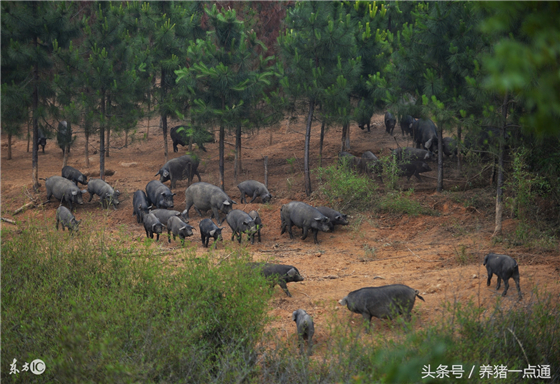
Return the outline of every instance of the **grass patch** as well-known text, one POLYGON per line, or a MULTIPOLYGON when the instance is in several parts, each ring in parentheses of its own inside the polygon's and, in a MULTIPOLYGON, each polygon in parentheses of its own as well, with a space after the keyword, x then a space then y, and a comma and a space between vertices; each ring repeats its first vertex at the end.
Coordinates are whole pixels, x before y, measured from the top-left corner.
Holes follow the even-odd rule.
POLYGON ((317 177, 320 183, 320 191, 327 199, 332 207, 341 211, 348 210, 364 210, 372 207, 374 197, 376 196, 378 187, 370 178, 361 176, 352 170, 345 166, 341 166, 337 169, 333 164, 332 166, 317 169, 317 177))
POLYGON ((380 197, 377 204, 379 209, 386 212, 396 214, 406 214, 411 216, 428 215, 438 215, 438 212, 432 209, 424 207, 418 202, 411 199, 412 191, 408 191, 404 192, 400 191, 392 191, 380 197))
POLYGON ((523 378, 523 373, 510 372, 503 378, 496 377, 494 367, 502 365, 511 370, 523 370, 528 368, 529 362, 541 374, 548 375, 548 380, 541 376, 542 381, 557 382, 560 378, 560 349, 557 344, 560 339, 560 304, 550 296, 545 296, 534 293, 524 306, 506 308, 501 298, 489 309, 476 306, 473 302, 461 303, 448 303, 444 306, 441 321, 433 325, 426 325, 421 329, 415 324, 414 315, 412 323, 406 323, 400 318, 386 322, 392 330, 392 335, 388 337, 374 329, 369 335, 362 329, 348 326, 333 318, 330 324, 337 324, 328 331, 329 337, 325 339, 323 349, 326 355, 320 359, 308 359, 295 353, 295 346, 276 341, 274 348, 267 351, 260 372, 260 383, 307 383, 311 382, 332 383, 405 383, 446 382, 490 382, 497 379, 502 383, 535 382, 537 378, 523 378), (453 365, 464 371, 461 379, 451 373, 453 365), (448 372, 447 378, 437 376, 437 369, 448 372), (491 375, 481 378, 481 373, 490 366, 491 375), (474 372, 471 380, 467 378, 474 365, 474 372), (426 376, 428 371, 432 372, 431 377, 426 376))
POLYGON ((83 227, 79 235, 73 236, 45 227, 30 226, 2 244, 2 382, 39 382, 215 382, 240 381, 254 371, 257 354, 256 346, 262 335, 267 319, 267 302, 271 295, 270 285, 259 275, 245 266, 250 256, 243 250, 230 250, 231 256, 217 264, 210 256, 195 258, 193 252, 185 251, 184 266, 179 268, 167 264, 140 242, 138 248, 121 245, 111 245, 106 236, 83 227), (40 357, 48 367, 42 375, 36 377, 29 372, 20 372, 18 376, 9 375, 9 365, 15 357, 19 367, 40 357))

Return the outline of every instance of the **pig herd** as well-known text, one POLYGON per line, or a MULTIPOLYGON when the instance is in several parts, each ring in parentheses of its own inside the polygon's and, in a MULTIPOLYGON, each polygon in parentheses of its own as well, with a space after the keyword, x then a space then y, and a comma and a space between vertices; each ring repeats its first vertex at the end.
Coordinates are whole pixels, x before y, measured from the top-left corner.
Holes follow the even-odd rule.
MULTIPOLYGON (((261 242, 261 230, 264 226, 258 211, 253 210, 249 212, 232 208, 236 203, 219 187, 202 181, 198 169, 198 159, 187 155, 170 160, 156 174, 161 179, 148 182, 144 190, 134 191, 132 202, 132 212, 138 223, 143 225, 147 237, 158 240, 166 228, 169 242, 178 238, 182 245, 196 230, 189 222, 189 213, 192 207, 200 216, 209 211, 211 217, 200 220, 198 228, 203 246, 217 247, 218 241, 222 240, 223 221, 226 221, 232 232, 231 240, 241 243, 244 234, 253 245, 256 237, 261 242), (185 179, 190 180, 185 192, 185 208, 182 212, 173 210, 176 182, 185 179), (190 184, 194 176, 198 177, 199 182, 190 184), (171 189, 165 185, 165 181, 170 181, 171 189)), ((71 232, 78 231, 80 222, 72 213, 73 206, 83 204, 82 194, 89 192, 89 202, 96 194, 104 207, 118 208, 120 192, 101 179, 88 179, 85 175, 75 168, 65 166, 62 170, 62 176, 53 176, 46 179, 47 201, 53 196, 61 202, 56 212, 56 229, 61 224, 71 232), (87 185, 87 190, 80 190, 77 184, 87 185)), ((393 319, 396 315, 402 315, 409 321, 416 297, 424 301, 417 290, 401 284, 395 284, 378 287, 364 287, 351 292, 338 302, 351 311, 362 315, 368 327, 372 317, 393 319)), ((303 202, 293 201, 280 208, 281 235, 288 231, 290 238, 295 238, 291 227, 296 226, 302 230, 302 240, 306 239, 311 230, 315 244, 319 243, 318 232, 333 232, 337 225, 349 225, 348 216, 328 207, 315 207, 303 202)), ((419 173, 430 170, 425 161, 434 159, 433 142, 438 138, 432 134, 431 121, 416 120, 409 116, 400 123, 403 133, 417 135, 417 130, 431 132, 418 134, 425 148, 399 148, 393 152, 398 161, 403 161, 401 171, 409 178, 414 175, 420 180, 419 173)), ((517 262, 509 256, 490 253, 483 259, 489 276, 486 284, 490 285, 492 275, 497 274, 497 290, 503 279, 505 288, 502 295, 506 296, 509 286, 509 279, 514 278, 520 299, 519 272, 517 262)), ((251 263, 251 268, 256 268, 275 285, 279 285, 288 297, 292 296, 287 287, 287 283, 303 281, 303 277, 295 266, 269 263, 251 263)), ((301 308, 292 313, 292 319, 296 324, 299 345, 303 353, 304 340, 308 341, 308 354, 312 351, 312 341, 315 330, 312 317, 301 308)), ((246 180, 238 185, 241 203, 247 203, 246 197, 250 198, 249 204, 259 199, 261 203, 269 203, 273 197, 264 184, 254 180, 246 180)), ((344 164, 349 165, 368 173, 380 174, 378 160, 373 153, 367 151, 359 159, 348 153, 341 153, 339 157, 344 164)), ((391 134, 397 122, 389 112, 385 118, 387 132, 391 134)))

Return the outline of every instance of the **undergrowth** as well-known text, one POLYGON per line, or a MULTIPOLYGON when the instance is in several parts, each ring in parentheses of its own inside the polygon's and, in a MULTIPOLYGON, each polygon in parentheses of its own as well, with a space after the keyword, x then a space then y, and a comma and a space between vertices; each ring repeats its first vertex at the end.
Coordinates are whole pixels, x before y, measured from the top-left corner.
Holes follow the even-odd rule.
MULTIPOLYGON (((481 377, 481 372, 499 367, 522 372, 508 372, 502 383, 533 382, 538 378, 523 378, 524 370, 531 369, 549 377, 546 382, 560 382, 560 305, 557 298, 537 292, 523 292, 527 296, 520 304, 500 297, 488 309, 467 301, 446 303, 437 322, 420 324, 416 314, 425 310, 420 301, 415 304, 412 323, 400 318, 383 321, 390 331, 379 331, 374 324, 370 334, 333 313, 321 322, 328 337, 318 338, 313 358, 298 354, 295 338, 279 339, 278 330, 263 331, 269 324, 271 285, 245 263, 251 259, 244 250, 227 250, 228 257, 219 258, 220 253, 214 251, 197 258, 191 250, 183 250, 183 264, 173 267, 148 247, 123 245, 86 227, 74 236, 42 226, 29 226, 18 233, 3 237, 2 294, 2 382, 151 383, 378 383, 397 382, 404 383, 464 381, 487 382, 498 378, 493 376, 481 377), (46 362, 47 369, 40 377, 21 370, 23 363, 39 358, 46 362), (454 365, 464 370, 463 378, 459 379, 448 373, 454 365), (13 359, 17 360, 19 375, 9 375, 13 359), (475 374, 470 380, 466 377, 473 366, 475 374), (446 369, 447 376, 437 377, 446 369), (423 378, 430 371, 433 376, 423 378)), ((347 311, 343 316, 353 316, 358 325, 364 323, 358 315, 347 311)), ((298 308, 288 305, 288 312, 298 308)))
POLYGON ((294 352, 296 346, 278 342, 265 355, 260 374, 262 383, 395 383, 456 382, 492 382, 497 379, 502 383, 535 382, 560 382, 560 304, 549 295, 545 296, 534 293, 526 305, 507 309, 501 298, 489 310, 476 306, 473 302, 444 304, 441 322, 431 325, 425 325, 421 330, 415 320, 407 325, 400 317, 388 323, 393 335, 389 337, 380 332, 365 333, 364 328, 350 329, 333 318, 330 324, 339 324, 329 330, 329 336, 324 342, 323 348, 325 355, 320 359, 309 359, 294 352), (506 372, 518 369, 522 372, 506 372))
POLYGON ((335 209, 355 211, 363 211, 369 209, 378 210, 384 212, 396 214, 407 214, 412 216, 425 215, 437 215, 437 211, 427 208, 423 206, 412 198, 414 190, 404 191, 398 191, 388 187, 395 184, 396 173, 388 171, 384 173, 384 178, 386 185, 387 192, 382 193, 378 186, 370 177, 358 174, 353 170, 345 166, 336 167, 335 165, 324 168, 318 168, 318 178, 321 184, 320 191, 335 209), (389 177, 393 174, 393 178, 389 177))
POLYGON ((214 382, 241 381, 254 370, 257 357, 256 343, 260 340, 267 317, 267 302, 272 292, 264 278, 246 266, 249 256, 245 251, 231 251, 230 257, 217 263, 211 256, 195 258, 193 251, 185 251, 182 267, 172 267, 152 251, 141 245, 136 249, 117 244, 113 246, 106 237, 83 228, 80 234, 71 237, 67 232, 56 232, 51 228, 31 226, 2 244, 2 382, 105 382, 214 382), (10 365, 16 358, 18 369, 38 357, 45 362, 47 369, 40 377, 27 372, 10 375, 10 365))

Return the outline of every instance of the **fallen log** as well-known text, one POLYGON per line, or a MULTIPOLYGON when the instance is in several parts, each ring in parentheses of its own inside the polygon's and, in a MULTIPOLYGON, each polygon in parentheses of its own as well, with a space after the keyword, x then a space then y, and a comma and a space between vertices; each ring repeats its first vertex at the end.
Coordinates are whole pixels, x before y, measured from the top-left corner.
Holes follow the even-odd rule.
MULTIPOLYGON (((34 208, 36 203, 32 201, 22 206, 14 211, 14 215, 15 215, 23 211, 24 209, 29 208, 29 207, 34 208)), ((2 220, 4 220, 3 217, 2 220)))
POLYGON ((12 220, 2 217, 1 216, 0 220, 11 224, 16 225, 16 222, 12 220))

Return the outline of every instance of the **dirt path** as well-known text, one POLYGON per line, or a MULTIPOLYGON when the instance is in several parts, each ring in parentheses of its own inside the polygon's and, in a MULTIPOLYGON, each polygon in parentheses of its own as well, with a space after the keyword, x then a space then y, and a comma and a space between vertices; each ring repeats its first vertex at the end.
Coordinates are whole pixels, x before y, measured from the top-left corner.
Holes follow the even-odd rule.
MULTIPOLYGON (((491 252, 510 254, 519 261, 524 301, 530 300, 532 288, 536 288, 560 294, 560 259, 557 253, 531 250, 520 247, 505 249, 503 244, 492 245, 493 215, 492 190, 477 189, 458 194, 435 194, 435 180, 402 182, 406 188, 414 187, 414 199, 438 211, 440 215, 415 217, 367 212, 352 213, 349 226, 337 228, 334 233, 319 233, 319 245, 314 245, 312 235, 303 241, 297 236, 291 241, 287 234, 280 236, 280 206, 292 200, 305 201, 313 205, 325 205, 315 193, 311 200, 305 198, 303 180, 304 120, 291 123, 288 132, 285 124, 243 136, 243 173, 237 182, 249 179, 264 180, 263 155, 269 158, 269 189, 275 198, 269 208, 260 204, 239 205, 235 208, 246 210, 258 209, 265 226, 262 232, 263 242, 248 247, 256 260, 268 260, 296 266, 305 278, 305 282, 287 285, 294 298, 288 298, 277 286, 271 305, 271 313, 275 318, 271 327, 279 330, 281 335, 293 335, 296 326, 291 320, 291 312, 301 307, 314 317, 318 347, 327 336, 326 328, 333 315, 354 327, 362 324, 362 318, 344 308, 337 308, 337 301, 349 292, 363 287, 402 283, 419 290, 426 302, 417 301, 414 312, 418 319, 418 326, 437 321, 441 317, 443 301, 467 301, 471 299, 481 306, 491 306, 501 292, 495 291, 496 279, 486 288, 486 270, 481 264, 485 254, 491 252), (467 209, 474 201, 477 209, 467 209)), ((124 149, 124 137, 111 136, 111 156, 106 159, 106 168, 116 172, 105 179, 124 194, 118 211, 102 210, 97 197, 77 209, 76 217, 89 219, 108 228, 115 237, 121 233, 129 234, 132 241, 143 241, 145 233, 132 214, 132 195, 135 190, 144 188, 164 162, 162 137, 151 121, 150 140, 136 140, 124 149)), ((51 202, 42 209, 33 209, 13 217, 13 211, 29 201, 24 192, 31 189, 31 153, 26 153, 27 141, 15 140, 12 160, 6 160, 7 137, 2 135, 2 165, 1 169, 2 217, 23 221, 44 220, 54 226, 54 215, 58 202, 51 202)), ((377 155, 385 155, 397 145, 392 137, 385 133, 382 115, 375 115, 371 134, 363 131, 356 126, 351 127, 352 153, 359 155, 368 149, 377 155)), ((44 178, 59 174, 62 166, 62 151, 56 146, 56 140, 48 140, 45 154, 39 153, 39 175, 44 178)), ((219 185, 218 143, 207 144, 207 152, 197 151, 202 160, 199 168, 203 181, 219 185)), ((98 145, 97 140, 92 140, 90 167, 85 169, 83 134, 78 133, 68 164, 84 171, 98 171, 99 155, 93 153, 98 145)), ((340 147, 341 130, 332 128, 326 134, 323 164, 334 163, 340 147)), ((239 203, 239 192, 233 177, 234 146, 226 143, 226 192, 239 203)), ((318 166, 319 123, 313 125, 311 167, 318 166)), ((174 259, 179 242, 155 244, 164 258, 174 259)), ((183 210, 186 181, 178 182, 175 198, 176 209, 183 210)), ((199 255, 205 252, 197 232, 191 242, 199 255)), ((504 302, 514 305, 517 297, 514 282, 504 302)), ((457 174, 452 163, 446 159, 446 177, 455 178, 457 174)), ((394 135, 401 146, 407 146, 407 140, 399 132, 394 135)), ((504 227, 507 232, 515 229, 515 222, 506 219, 504 227)), ((191 209, 191 224, 198 229, 199 218, 191 209)), ((134 137, 142 137, 147 127, 143 121, 134 137)), ((224 232, 225 241, 230 244, 231 231, 227 226, 224 232)), ((47 195, 43 185, 38 196, 44 201, 47 195)), ((375 318, 374 322, 382 331, 388 328, 375 318)), ((170 159, 184 154, 181 147, 179 153, 170 152, 170 159)), ((227 135, 226 141, 234 144, 234 135, 227 135)), ((3 228, 9 231, 16 227, 3 223, 3 228)), ((313 178, 313 188, 318 189, 317 181, 313 178)), ((425 175, 436 177, 435 170, 425 175)))

